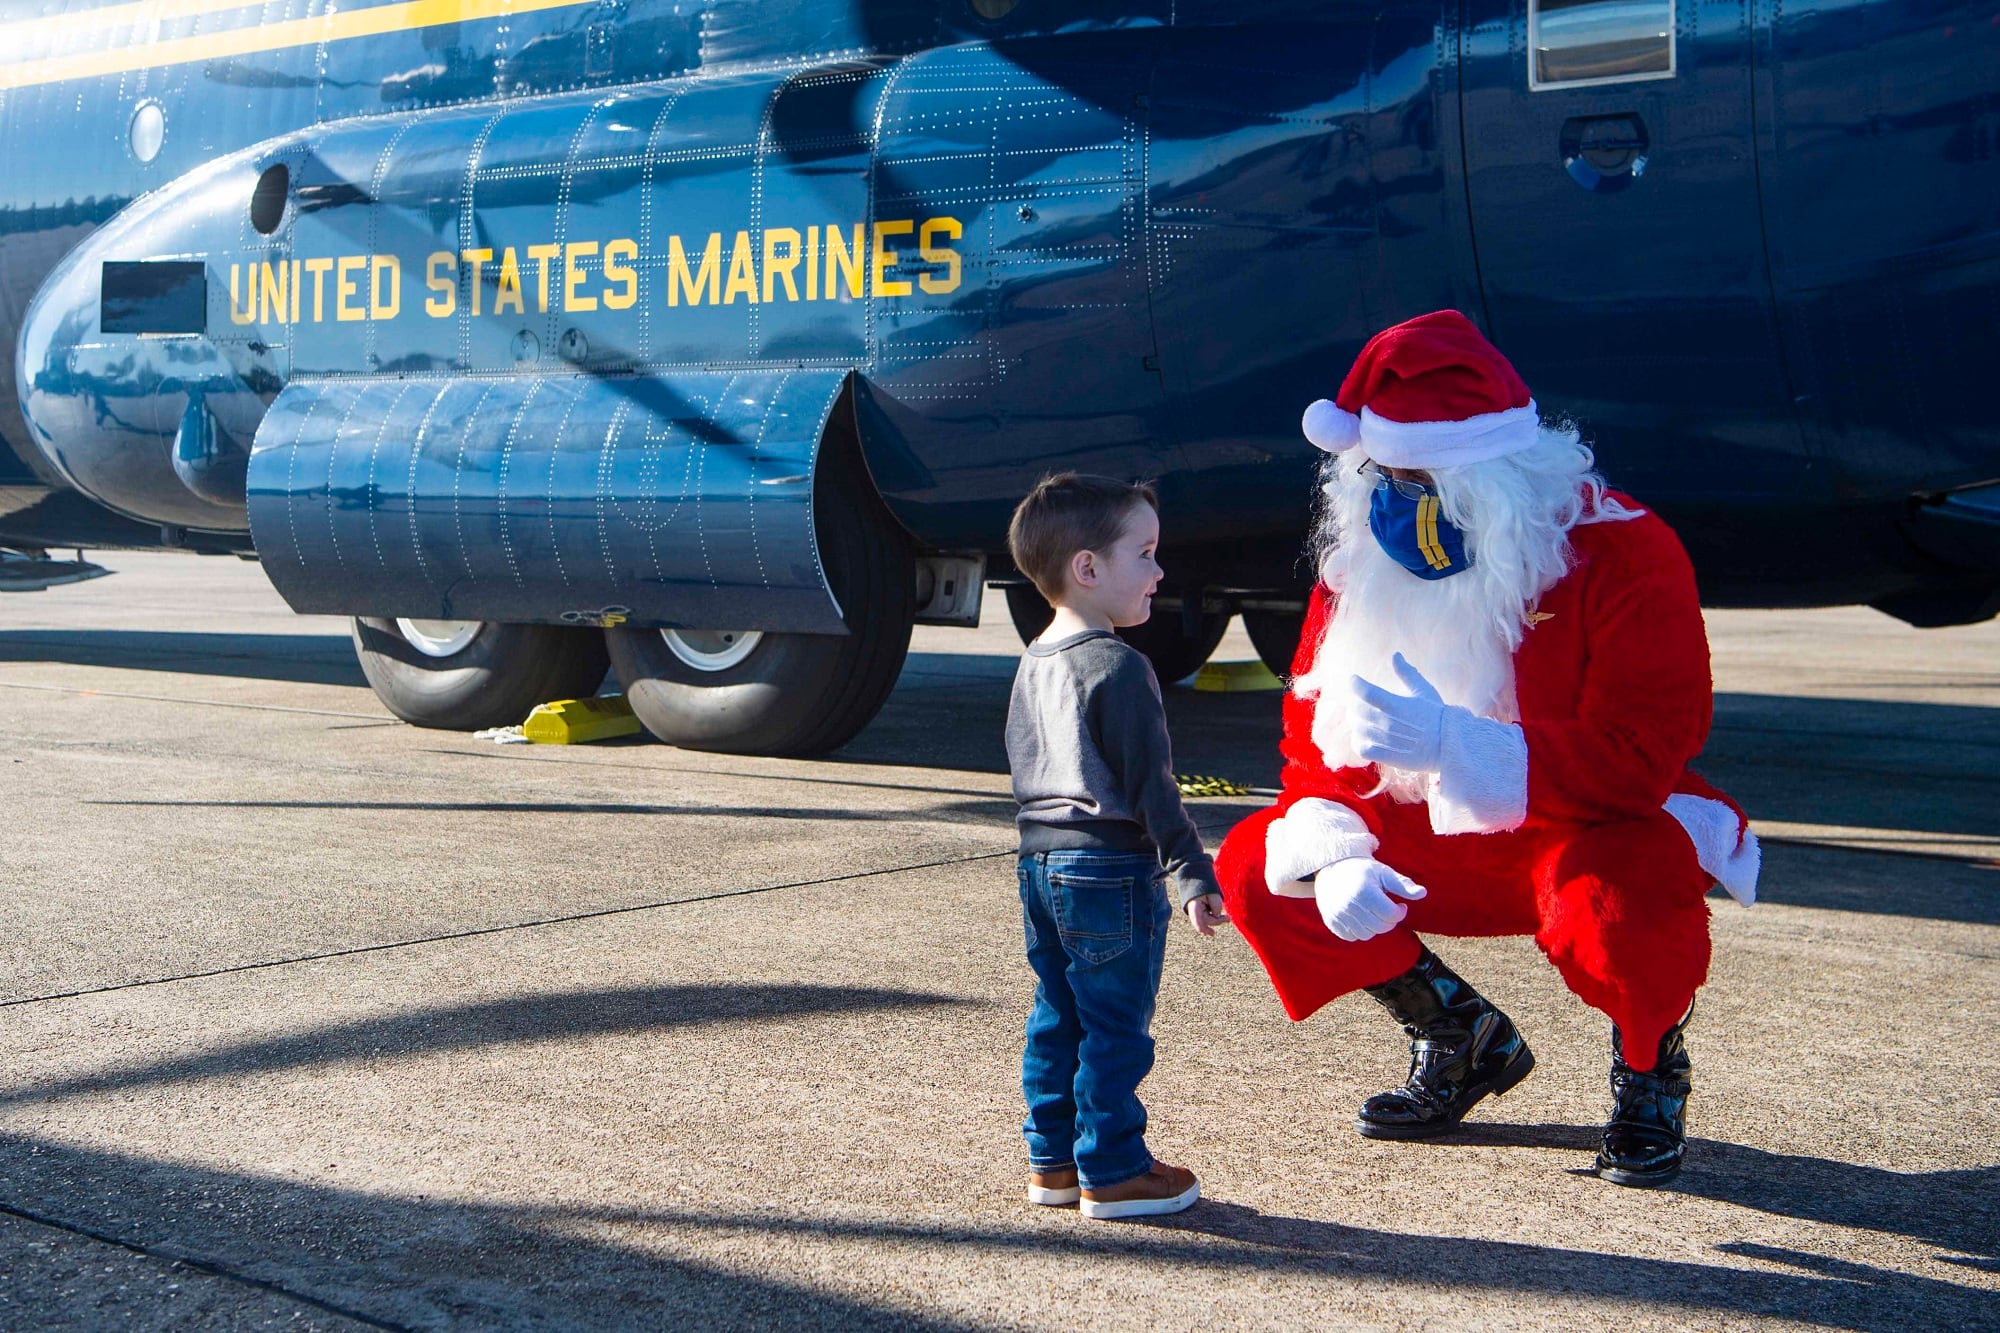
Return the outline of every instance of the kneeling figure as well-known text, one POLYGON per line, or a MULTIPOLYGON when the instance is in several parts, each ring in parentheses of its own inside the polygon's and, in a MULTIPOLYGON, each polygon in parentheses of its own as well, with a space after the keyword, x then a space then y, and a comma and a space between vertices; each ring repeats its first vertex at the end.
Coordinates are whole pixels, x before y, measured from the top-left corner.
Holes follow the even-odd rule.
POLYGON ((1713 707, 1708 651, 1691 565, 1669 526, 1628 497, 1607 489, 1574 429, 1543 424, 1515 369, 1461 314, 1439 311, 1383 332, 1364 349, 1337 396, 1307 409, 1306 435, 1329 454, 1315 544, 1319 571, 1285 704, 1283 795, 1228 836, 1216 864, 1226 903, 1295 1021, 1354 989, 1366 989, 1405 1027, 1413 1046, 1408 1083, 1363 1105, 1356 1128, 1371 1138, 1420 1138, 1448 1131, 1482 1098, 1507 1092, 1533 1069, 1533 1055, 1512 1022, 1424 946, 1418 934, 1532 935, 1576 995, 1611 1018, 1612 1114, 1597 1161, 1601 1176, 1625 1185, 1663 1184, 1681 1169, 1691 1071, 1683 1030, 1710 960, 1706 891, 1716 881, 1745 905, 1754 901, 1759 852, 1739 807, 1687 768, 1704 745, 1713 707))

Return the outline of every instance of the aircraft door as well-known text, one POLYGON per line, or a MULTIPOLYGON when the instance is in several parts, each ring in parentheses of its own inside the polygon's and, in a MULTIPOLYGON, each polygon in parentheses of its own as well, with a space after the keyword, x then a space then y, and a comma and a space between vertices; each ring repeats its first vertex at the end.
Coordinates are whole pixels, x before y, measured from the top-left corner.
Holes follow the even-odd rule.
MULTIPOLYGON (((1479 273, 1491 335, 1522 371, 1545 414, 1572 415, 1598 447, 1600 466, 1615 483, 1666 509, 1693 546, 1728 537, 1725 496, 1739 512, 1746 496, 1768 496, 1774 511, 1801 495, 1806 460, 1784 374, 1763 237, 1753 133, 1751 15, 1748 0, 1466 0, 1460 47, 1467 184, 1479 273)), ((1730 561, 1760 559, 1759 549, 1730 550, 1730 561)))

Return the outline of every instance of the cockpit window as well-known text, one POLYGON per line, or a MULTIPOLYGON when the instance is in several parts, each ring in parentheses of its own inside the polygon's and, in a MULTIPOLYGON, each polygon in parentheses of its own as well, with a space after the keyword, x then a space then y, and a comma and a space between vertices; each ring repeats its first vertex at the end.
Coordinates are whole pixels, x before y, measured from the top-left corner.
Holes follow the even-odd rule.
POLYGON ((1529 0, 1530 87, 1536 89, 1580 86, 1672 77, 1675 71, 1673 0, 1529 0))

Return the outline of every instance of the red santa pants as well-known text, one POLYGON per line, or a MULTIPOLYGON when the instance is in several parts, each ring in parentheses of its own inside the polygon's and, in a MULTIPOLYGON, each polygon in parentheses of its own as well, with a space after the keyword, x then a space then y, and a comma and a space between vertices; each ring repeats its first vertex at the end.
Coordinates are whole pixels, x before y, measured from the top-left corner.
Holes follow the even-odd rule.
POLYGON ((1338 940, 1323 923, 1312 900, 1272 895, 1263 880, 1265 834, 1277 811, 1265 810, 1243 821, 1226 838, 1216 862, 1223 895, 1237 927, 1262 961, 1290 1018, 1300 1020, 1347 992, 1389 980, 1416 964, 1420 932, 1462 936, 1532 935, 1574 993, 1617 1023, 1632 1068, 1651 1069, 1660 1037, 1684 1014, 1706 976, 1710 953, 1706 877, 1685 830, 1664 811, 1633 821, 1534 828, 1510 833, 1440 836, 1430 830, 1426 806, 1379 799, 1370 804, 1383 826, 1376 858, 1426 887, 1427 897, 1409 904, 1405 922, 1381 936, 1355 943, 1338 940))

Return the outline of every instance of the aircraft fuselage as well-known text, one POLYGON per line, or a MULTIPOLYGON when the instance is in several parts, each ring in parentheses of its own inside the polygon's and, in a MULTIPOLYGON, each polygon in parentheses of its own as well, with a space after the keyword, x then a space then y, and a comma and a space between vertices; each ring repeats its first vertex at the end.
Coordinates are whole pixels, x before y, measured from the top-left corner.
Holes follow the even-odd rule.
POLYGON ((1980 7, 1608 0, 1572 5, 1326 3, 1080 5, 903 3, 425 0, 332 11, 318 1, 152 0, 1 23, 0 325, 19 348, 0 431, 21 461, 0 539, 91 542, 88 532, 31 531, 50 487, 192 544, 257 547, 280 590, 302 610, 560 623, 615 608, 629 622, 822 631, 839 623, 817 572, 809 488, 829 420, 850 418, 876 489, 922 550, 1000 555, 1007 511, 1042 472, 1061 467, 1159 478, 1177 586, 1223 596, 1297 593, 1316 457, 1296 424, 1375 329, 1439 306, 1468 310, 1516 361, 1545 412, 1576 419, 1610 477, 1681 528, 1712 602, 1877 602, 1935 620, 1975 614, 1996 583, 2000 438, 1981 378, 2000 300, 2000 31, 1980 7))

